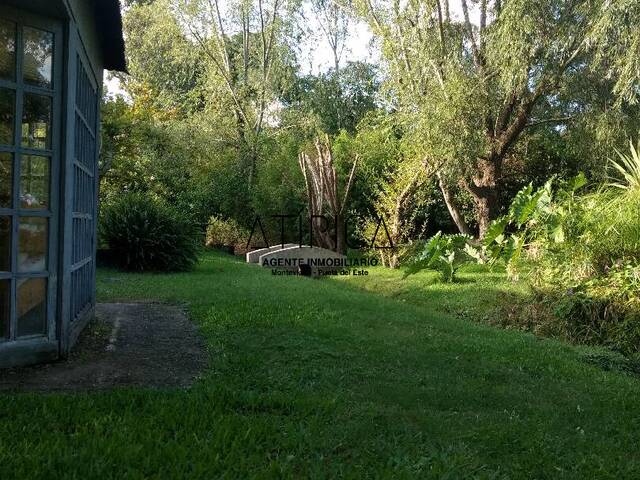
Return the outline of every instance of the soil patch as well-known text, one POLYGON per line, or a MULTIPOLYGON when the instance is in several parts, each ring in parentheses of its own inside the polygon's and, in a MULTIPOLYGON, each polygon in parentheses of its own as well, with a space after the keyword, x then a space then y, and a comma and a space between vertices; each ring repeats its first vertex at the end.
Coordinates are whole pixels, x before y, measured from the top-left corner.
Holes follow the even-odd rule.
POLYGON ((192 384, 208 363, 205 345, 196 328, 180 307, 157 304, 138 303, 134 304, 98 304, 96 308, 96 318, 82 333, 69 358, 48 364, 0 370, 0 390, 54 391, 59 390, 96 390, 122 386, 173 387, 186 387, 192 384))

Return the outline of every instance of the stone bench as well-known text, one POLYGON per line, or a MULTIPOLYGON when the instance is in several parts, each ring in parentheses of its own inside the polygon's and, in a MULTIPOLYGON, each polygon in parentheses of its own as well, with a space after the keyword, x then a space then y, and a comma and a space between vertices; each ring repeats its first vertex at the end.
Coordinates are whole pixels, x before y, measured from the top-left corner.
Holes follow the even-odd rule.
POLYGON ((260 256, 267 253, 283 249, 284 248, 288 248, 298 246, 298 244, 288 243, 284 245, 280 244, 270 247, 254 250, 246 253, 246 263, 258 263, 260 256))
POLYGON ((324 248, 297 245, 288 248, 280 249, 265 253, 259 256, 258 262, 261 266, 279 270, 298 271, 301 265, 310 265, 310 272, 313 276, 318 275, 320 271, 333 270, 339 270, 345 267, 339 263, 345 260, 346 256, 324 248))

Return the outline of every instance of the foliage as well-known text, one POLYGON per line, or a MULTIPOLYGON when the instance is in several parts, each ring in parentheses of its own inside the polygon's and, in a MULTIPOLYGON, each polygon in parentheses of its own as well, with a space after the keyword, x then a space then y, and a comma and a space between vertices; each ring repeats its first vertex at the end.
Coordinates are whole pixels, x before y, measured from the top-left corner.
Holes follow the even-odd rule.
POLYGON ((357 125, 356 132, 352 134, 343 129, 333 140, 333 150, 337 166, 342 175, 347 176, 354 157, 358 157, 359 161, 358 170, 353 187, 353 194, 349 203, 350 209, 354 213, 362 217, 371 216, 376 213, 376 208, 382 199, 378 197, 388 181, 393 171, 403 160, 402 147, 397 123, 393 116, 383 111, 369 111, 357 125))
POLYGON ((427 269, 437 270, 441 274, 442 278, 445 282, 455 282, 457 270, 462 266, 467 264, 474 263, 477 259, 477 253, 471 243, 472 237, 460 234, 452 235, 443 235, 442 232, 438 232, 423 244, 418 246, 416 255, 415 253, 405 272, 405 277, 416 273, 422 270, 427 269))
POLYGON ((506 262, 510 274, 515 277, 521 272, 529 272, 528 277, 536 293, 534 300, 535 307, 530 306, 531 301, 523 302, 527 317, 534 330, 541 334, 562 336, 576 342, 604 344, 628 354, 639 352, 640 326, 640 241, 640 190, 634 182, 633 161, 635 149, 632 143, 630 155, 621 155, 623 159, 616 170, 626 176, 626 181, 608 185, 587 193, 577 193, 586 184, 583 175, 568 181, 552 180, 536 191, 530 185, 516 195, 508 214, 493 223, 484 241, 485 253, 494 260, 500 259, 506 262))
POLYGON ((234 219, 225 219, 215 216, 211 217, 207 226, 205 243, 207 247, 211 247, 215 248, 220 247, 245 247, 250 235, 248 230, 239 225, 234 219))
POLYGON ((525 248, 530 248, 535 241, 537 248, 543 248, 551 244, 562 244, 565 240, 565 232, 566 224, 575 211, 574 206, 576 192, 587 184, 584 174, 580 174, 568 182, 556 181, 557 186, 554 192, 554 179, 547 181, 543 187, 535 190, 531 184, 519 191, 513 200, 507 214, 492 222, 483 240, 483 246, 488 256, 494 261, 500 259, 504 261, 510 270, 515 270, 525 248))
POLYGON ((572 340, 588 343, 601 343, 626 353, 638 353, 640 322, 640 284, 638 280, 640 272, 640 219, 637 213, 640 209, 640 194, 639 190, 620 192, 604 190, 581 198, 574 217, 565 223, 567 237, 561 248, 544 250, 539 260, 535 262, 537 269, 532 281, 540 292, 545 292, 546 302, 554 317, 559 319, 564 334, 572 340))
POLYGON ((320 130, 333 136, 338 135, 342 130, 352 134, 356 132, 359 122, 370 112, 376 110, 379 85, 376 66, 362 62, 348 62, 345 67, 337 71, 333 69, 328 72, 315 75, 310 74, 299 78, 284 100, 290 109, 287 115, 292 120, 302 117, 312 117, 320 130))
MULTIPOLYGON (((274 215, 296 214, 302 211, 305 205, 304 180, 297 161, 297 156, 302 144, 302 140, 286 131, 280 131, 262 145, 262 151, 265 156, 258 166, 256 183, 251 192, 251 209, 241 208, 239 212, 229 210, 227 216, 237 218, 247 229, 252 226, 256 215, 260 216, 268 238, 280 238, 281 233, 278 221, 272 219, 274 215), (246 213, 251 216, 245 219, 246 213), (244 211, 245 215, 238 215, 244 211)), ((290 224, 285 230, 285 234, 291 234, 295 236, 298 230, 292 233, 290 224)))
MULTIPOLYGON (((490 221, 500 215, 504 206, 500 195, 509 177, 503 170, 510 156, 518 152, 528 137, 542 131, 572 135, 573 127, 611 140, 610 132, 620 132, 625 128, 607 129, 601 118, 617 118, 625 126, 638 119, 637 108, 629 115, 629 99, 611 79, 622 71, 632 93, 640 77, 637 62, 638 36, 631 25, 638 22, 640 12, 631 0, 570 2, 555 0, 535 2, 524 0, 470 2, 461 0, 462 17, 449 14, 449 2, 399 2, 362 0, 357 2, 361 16, 366 19, 382 46, 382 54, 389 71, 383 87, 390 105, 405 118, 407 129, 425 158, 446 162, 446 172, 465 188, 474 201, 480 236, 484 236, 490 221), (480 12, 479 21, 473 22, 469 10, 473 6, 480 12)), ((578 141, 587 146, 590 142, 583 134, 578 141)))
POLYGON ((100 224, 100 234, 102 241, 109 245, 110 257, 122 269, 132 271, 181 271, 190 269, 196 264, 199 247, 199 234, 193 223, 180 212, 148 195, 136 193, 123 194, 116 200, 102 206, 100 224))
POLYGON ((596 45, 596 59, 599 65, 604 66, 608 77, 615 80, 614 91, 620 99, 637 105, 640 94, 640 79, 638 73, 640 69, 640 33, 637 28, 637 23, 640 16, 640 3, 634 0, 612 0, 604 3, 601 16, 596 25, 592 37, 592 43, 596 45))
POLYGON ((120 77, 128 91, 136 102, 144 101, 151 105, 155 111, 161 112, 165 118, 183 115, 203 108, 203 97, 206 93, 206 66, 203 58, 186 37, 180 25, 178 17, 172 13, 169 0, 155 0, 147 2, 138 2, 126 10, 123 20, 127 41, 127 64, 130 75, 120 77), (149 90, 153 91, 153 95, 146 95, 149 90))
MULTIPOLYGON (((295 158, 315 135, 330 134, 338 169, 356 154, 361 160, 348 208, 361 231, 379 215, 386 216, 395 241, 406 243, 426 232, 450 231, 452 224, 440 191, 432 177, 438 165, 461 215, 472 230, 478 227, 479 203, 470 188, 485 176, 478 159, 495 157, 496 196, 491 216, 502 214, 513 195, 531 181, 535 186, 555 173, 563 179, 583 168, 591 179, 603 177, 602 151, 619 146, 640 121, 639 112, 614 84, 619 73, 629 92, 633 92, 635 34, 630 27, 638 9, 626 0, 611 1, 611 8, 597 9, 602 0, 577 5, 551 0, 529 9, 529 1, 479 2, 474 8, 486 10, 485 25, 472 25, 448 11, 449 2, 396 3, 385 1, 335 3, 313 0, 311 12, 297 1, 228 3, 202 0, 129 0, 124 15, 130 76, 119 75, 128 99, 107 99, 105 104, 101 174, 101 198, 106 201, 124 191, 147 192, 181 208, 197 222, 205 225, 211 214, 233 219, 248 228, 256 215, 297 214, 304 205, 304 185, 295 158), (342 60, 353 7, 370 23, 383 59, 377 64, 342 60), (318 22, 335 55, 333 67, 315 74, 303 73, 299 45, 306 28, 304 23, 318 22), (614 54, 609 65, 603 60, 608 45, 614 54), (492 147, 505 145, 499 156, 492 156, 492 147), (436 5, 446 6, 439 24, 436 5), (524 129, 510 139, 500 135, 515 130, 524 129), (518 112, 527 111, 523 128, 518 112), (521 23, 536 36, 522 32, 521 23)), ((493 189, 488 169, 485 184, 493 189)))
POLYGON ((628 154, 623 153, 616 150, 619 160, 618 162, 612 160, 609 162, 620 178, 619 180, 613 179, 610 186, 626 190, 640 190, 640 139, 639 139, 637 148, 630 140, 630 153, 628 154))
MULTIPOLYGON (((602 344, 629 355, 637 355, 640 351, 639 347, 640 341, 640 269, 639 262, 620 262, 610 267, 606 274, 592 275, 577 283, 564 283, 553 288, 550 284, 550 280, 558 282, 562 280, 562 275, 550 277, 544 282, 539 282, 540 291, 538 295, 545 295, 538 300, 545 306, 556 320, 549 330, 575 342, 589 344, 602 344)), ((547 267, 547 272, 552 271, 547 267)))

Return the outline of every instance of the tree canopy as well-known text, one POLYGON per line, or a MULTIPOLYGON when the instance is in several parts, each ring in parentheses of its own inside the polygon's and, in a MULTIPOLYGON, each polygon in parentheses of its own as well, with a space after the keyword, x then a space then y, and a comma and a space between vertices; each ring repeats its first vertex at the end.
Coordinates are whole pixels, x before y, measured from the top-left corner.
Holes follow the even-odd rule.
POLYGON ((484 235, 493 219, 503 212, 513 194, 530 181, 540 185, 551 175, 572 175, 581 170, 593 179, 606 177, 606 157, 640 130, 639 96, 640 92, 640 8, 634 0, 454 0, 358 0, 350 1, 244 0, 237 2, 193 0, 127 1, 124 15, 130 75, 121 78, 131 101, 108 99, 104 106, 103 192, 146 189, 189 206, 203 223, 211 214, 234 219, 247 226, 255 214, 297 213, 308 203, 297 156, 328 134, 339 176, 346 177, 355 157, 360 157, 347 210, 373 221, 378 215, 387 215, 398 240, 405 241, 434 228, 484 235), (351 61, 345 53, 353 39, 350 24, 365 21, 381 54, 379 64, 351 61), (300 66, 307 63, 300 46, 314 24, 333 59, 329 68, 312 74, 300 66))

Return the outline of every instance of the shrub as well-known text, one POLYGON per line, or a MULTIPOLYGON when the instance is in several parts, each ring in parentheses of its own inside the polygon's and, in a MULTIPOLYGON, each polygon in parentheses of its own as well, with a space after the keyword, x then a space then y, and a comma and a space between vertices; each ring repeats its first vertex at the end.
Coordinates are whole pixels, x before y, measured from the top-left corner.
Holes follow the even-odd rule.
POLYGON ((484 240, 485 253, 494 260, 504 260, 511 274, 521 267, 527 267, 531 273, 529 278, 535 297, 526 301, 521 314, 530 321, 528 327, 539 333, 561 336, 579 343, 605 345, 627 354, 640 354, 640 214, 640 160, 637 149, 632 146, 630 156, 619 155, 622 161, 611 165, 618 175, 618 182, 605 185, 590 193, 577 195, 576 190, 584 185, 584 178, 580 177, 568 182, 548 182, 543 188, 534 191, 529 185, 516 196, 507 215, 494 222, 484 240))
POLYGON ((246 243, 249 237, 249 232, 232 219, 223 219, 219 217, 212 216, 209 221, 206 233, 206 246, 212 248, 229 248, 234 250, 241 250, 246 247, 246 243))
POLYGON ((154 199, 148 195, 128 193, 102 207, 100 230, 102 241, 108 245, 113 262, 120 268, 130 271, 182 271, 191 269, 197 261, 199 245, 197 228, 177 211, 163 202, 154 199))
POLYGON ((471 244, 471 237, 466 235, 443 235, 442 232, 438 232, 425 243, 419 246, 405 273, 405 277, 425 269, 435 270, 439 272, 445 282, 454 282, 457 270, 463 265, 476 262, 479 258, 477 251, 471 244))
POLYGON ((629 155, 616 150, 619 161, 610 160, 610 167, 615 171, 615 175, 612 179, 610 186, 624 190, 640 190, 640 138, 636 148, 631 140, 630 143, 630 150, 629 155))
POLYGON ((568 234, 575 229, 570 226, 577 216, 576 207, 576 192, 587 184, 585 176, 581 174, 567 182, 554 182, 553 178, 535 191, 531 183, 516 194, 507 214, 493 221, 483 240, 484 253, 493 261, 502 260, 506 263, 508 271, 513 276, 524 251, 525 252, 553 251, 558 245, 565 244, 568 234))

